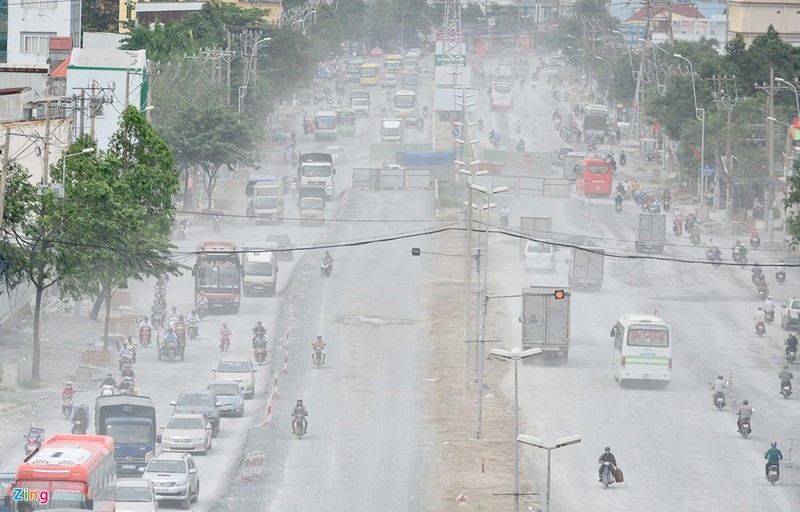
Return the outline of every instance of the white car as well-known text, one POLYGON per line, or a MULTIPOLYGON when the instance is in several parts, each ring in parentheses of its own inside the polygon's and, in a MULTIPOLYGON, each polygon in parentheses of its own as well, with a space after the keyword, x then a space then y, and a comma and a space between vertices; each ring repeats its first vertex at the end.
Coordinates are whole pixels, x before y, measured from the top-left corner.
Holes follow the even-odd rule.
POLYGON ((155 488, 151 480, 140 478, 121 478, 116 481, 116 504, 115 508, 116 512, 156 512, 160 509, 158 502, 162 499, 156 495, 155 488))
POLYGON ((248 358, 239 356, 226 356, 220 360, 216 368, 211 369, 214 374, 213 381, 232 381, 238 383, 245 398, 253 399, 254 394, 255 378, 254 374, 257 370, 248 358))
POLYGON ((551 271, 555 270, 556 264, 555 256, 556 250, 555 246, 534 241, 530 241, 526 244, 525 253, 524 267, 526 271, 551 271))
POLYGON ((786 303, 781 306, 781 327, 786 330, 794 328, 796 329, 800 328, 800 298, 794 297, 786 301, 786 303))
POLYGON ((325 148, 326 152, 330 153, 332 156, 333 162, 334 164, 341 163, 345 163, 347 159, 346 151, 344 147, 337 145, 329 146, 325 148))
POLYGON ((192 452, 205 455, 212 447, 212 426, 208 419, 202 414, 174 414, 169 420, 158 438, 163 452, 173 451, 178 452, 192 452))

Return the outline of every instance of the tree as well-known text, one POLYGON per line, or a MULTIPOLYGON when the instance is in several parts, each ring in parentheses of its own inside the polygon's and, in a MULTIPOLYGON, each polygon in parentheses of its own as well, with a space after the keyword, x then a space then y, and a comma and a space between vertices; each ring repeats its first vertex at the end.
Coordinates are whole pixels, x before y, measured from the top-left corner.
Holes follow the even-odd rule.
MULTIPOLYGON (((81 5, 81 28, 82 32, 119 32, 119 5, 117 1, 99 0, 82 0, 81 5)), ((76 42, 76 48, 81 45, 76 42)))
POLYGON ((787 225, 787 232, 789 236, 791 244, 796 247, 800 242, 800 210, 797 209, 800 204, 800 159, 794 161, 793 172, 787 183, 787 193, 783 203, 787 211, 786 219, 787 225))

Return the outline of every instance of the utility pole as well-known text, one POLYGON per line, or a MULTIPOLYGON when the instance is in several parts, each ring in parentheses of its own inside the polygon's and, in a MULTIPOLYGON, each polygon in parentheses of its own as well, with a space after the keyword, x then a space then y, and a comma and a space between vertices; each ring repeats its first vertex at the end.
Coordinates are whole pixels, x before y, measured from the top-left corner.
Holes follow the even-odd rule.
MULTIPOLYGON (((231 98, 231 63, 232 59, 228 58, 227 61, 227 77, 226 81, 227 99, 227 105, 230 106, 231 98)), ((232 52, 231 48, 232 44, 232 36, 229 30, 227 33, 227 54, 231 54, 232 52)))
MULTIPOLYGON (((775 192, 775 177, 774 162, 775 158, 774 149, 774 122, 770 119, 768 122, 768 141, 767 145, 768 153, 768 168, 769 184, 767 192, 768 194, 766 218, 769 235, 769 244, 774 244, 774 221, 773 217, 775 192)), ((770 68, 770 80, 769 85, 770 91, 768 101, 769 117, 774 119, 774 96, 775 92, 774 87, 774 68, 770 68)))
POLYGON ((43 165, 42 178, 42 185, 47 186, 49 182, 49 168, 50 146, 51 122, 50 107, 50 103, 48 100, 45 104, 45 115, 46 119, 44 143, 43 165))
POLYGON ((0 176, 0 234, 4 226, 5 191, 6 191, 8 169, 10 164, 10 146, 11 130, 8 126, 5 133, 5 139, 3 151, 3 161, 2 170, 0 176))
MULTIPOLYGON (((726 215, 726 221, 730 223, 732 212, 732 177, 731 173, 732 165, 732 111, 739 104, 738 93, 736 89, 735 76, 729 77, 727 75, 720 77, 714 76, 713 78, 715 84, 716 94, 715 101, 717 105, 725 108, 727 112, 726 133, 726 150, 724 158, 725 163, 724 168, 727 172, 726 215), (733 87, 733 98, 731 95, 730 87, 733 87), (733 84, 728 84, 729 78, 733 84)), ((720 206, 721 193, 722 184, 720 178, 720 173, 718 169, 715 173, 714 210, 717 210, 720 206)))

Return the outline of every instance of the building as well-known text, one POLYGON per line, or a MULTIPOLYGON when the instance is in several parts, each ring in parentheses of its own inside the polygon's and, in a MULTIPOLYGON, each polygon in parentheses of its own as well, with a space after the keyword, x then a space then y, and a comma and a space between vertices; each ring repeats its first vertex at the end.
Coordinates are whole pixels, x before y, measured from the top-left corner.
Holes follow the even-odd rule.
POLYGON ((797 0, 730 0, 728 4, 728 39, 732 38, 737 33, 742 34, 747 43, 751 43, 754 38, 765 33, 771 24, 780 35, 783 41, 789 44, 796 45, 800 44, 800 5, 797 0))
MULTIPOLYGON (((31 176, 30 180, 32 184, 38 184, 43 182, 45 163, 45 151, 49 151, 49 165, 56 164, 64 151, 68 148, 72 131, 72 119, 68 117, 51 115, 50 123, 50 144, 45 146, 45 136, 47 132, 47 119, 37 119, 25 121, 0 121, 0 131, 5 133, 7 128, 11 129, 12 134, 9 140, 10 154, 15 161, 29 172, 31 176)), ((61 182, 60 177, 54 176, 47 182, 61 182)))
POLYGON ((19 0, 7 2, 8 10, 7 33, 7 62, 14 64, 46 64, 49 58, 51 37, 70 37, 75 44, 80 41, 81 23, 81 0, 19 0))
POLYGON ((118 130, 121 113, 129 105, 134 105, 143 110, 147 105, 149 83, 145 50, 130 51, 116 50, 89 50, 76 48, 72 52, 67 70, 66 93, 76 99, 76 103, 83 106, 81 109, 86 117, 85 123, 77 123, 76 130, 92 134, 97 141, 99 150, 106 150, 111 136, 118 130))
POLYGON ((128 36, 124 34, 101 32, 83 32, 83 44, 80 46, 85 49, 98 50, 118 50, 128 36))
MULTIPOLYGON (((119 0, 119 13, 120 33, 129 32, 125 27, 127 22, 134 20, 140 25, 146 25, 153 28, 156 23, 165 24, 179 21, 189 13, 201 10, 206 1, 151 1, 119 0)), ((279 25, 282 9, 281 0, 222 0, 229 3, 233 3, 242 8, 247 9, 251 8, 269 10, 268 14, 265 18, 270 23, 279 25)))

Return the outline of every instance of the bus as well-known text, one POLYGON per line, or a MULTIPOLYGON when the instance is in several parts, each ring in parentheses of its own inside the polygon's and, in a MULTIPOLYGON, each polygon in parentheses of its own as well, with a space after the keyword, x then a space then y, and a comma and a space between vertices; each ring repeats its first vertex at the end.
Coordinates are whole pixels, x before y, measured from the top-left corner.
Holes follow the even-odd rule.
POLYGON ((672 368, 672 347, 673 341, 670 327, 658 316, 629 314, 621 317, 610 332, 614 340, 613 369, 615 378, 622 384, 624 380, 649 380, 670 381, 672 368))
POLYGON ((361 85, 367 86, 374 85, 378 85, 380 80, 380 65, 375 63, 365 63, 361 65, 360 72, 360 81, 361 85))
POLYGON ((612 186, 613 170, 610 162, 602 159, 586 159, 581 162, 575 177, 577 193, 587 196, 610 196, 612 192, 612 186))
POLYGON ((417 109, 417 95, 415 91, 405 90, 400 90, 395 93, 394 102, 394 114, 396 118, 403 118, 417 109))
POLYGON ((4 494, 4 506, 13 512, 29 512, 34 510, 60 508, 95 510, 114 512, 116 504, 116 469, 114 440, 109 436, 56 434, 43 442, 41 447, 27 456, 17 468, 15 481, 4 494))
POLYGON ((513 106, 513 84, 509 82, 493 82, 491 89, 491 97, 490 110, 510 110, 513 106))
POLYGON ((346 108, 341 108, 336 111, 336 126, 337 134, 343 136, 355 136, 355 123, 356 115, 353 110, 346 108))
POLYGON ((347 61, 346 68, 345 67, 346 78, 349 83, 360 83, 361 75, 361 67, 365 62, 361 59, 352 59, 347 61))
POLYGON ((333 111, 320 111, 315 115, 313 123, 315 140, 319 141, 324 140, 337 140, 337 114, 333 111))
POLYGON ((585 115, 589 115, 593 116, 597 115, 602 116, 608 118, 610 114, 609 108, 607 106, 600 104, 587 104, 584 109, 585 111, 585 115))
POLYGON ((383 67, 385 73, 391 73, 399 76, 403 68, 404 57, 401 55, 389 55, 384 57, 383 67))
POLYGON ((195 297, 199 296, 200 292, 204 293, 208 301, 209 310, 213 309, 228 310, 238 314, 240 306, 242 290, 242 268, 237 246, 233 242, 219 241, 202 241, 196 247, 197 259, 192 269, 192 274, 195 279, 195 297))

